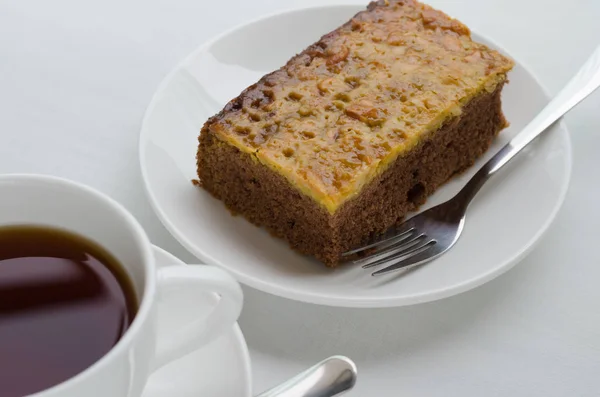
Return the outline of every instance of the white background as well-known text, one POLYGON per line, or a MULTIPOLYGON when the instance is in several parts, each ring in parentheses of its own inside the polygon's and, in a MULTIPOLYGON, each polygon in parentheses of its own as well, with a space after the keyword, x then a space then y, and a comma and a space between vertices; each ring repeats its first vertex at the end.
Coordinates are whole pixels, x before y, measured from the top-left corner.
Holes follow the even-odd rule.
MULTIPOLYGON (((240 323, 251 350, 255 392, 261 391, 330 354, 346 354, 359 365, 359 381, 351 396, 489 396, 600 396, 600 157, 600 96, 598 92, 566 117, 573 144, 573 175, 567 199, 553 226, 533 253, 511 271, 483 287, 443 301, 397 309, 361 310, 326 308, 284 300, 245 287, 246 304, 240 323)), ((138 163, 137 144, 142 114, 160 80, 184 57, 205 40, 233 26, 277 10, 322 3, 316 0, 153 0, 53 1, 0 0, 0 173, 27 172, 54 174, 88 184, 122 202, 141 222, 154 242, 190 263, 195 261, 166 231, 153 213, 144 194, 138 163)), ((470 28, 490 37, 534 71, 551 93, 556 93, 600 42, 600 0, 429 0, 431 4, 464 21, 470 28)))

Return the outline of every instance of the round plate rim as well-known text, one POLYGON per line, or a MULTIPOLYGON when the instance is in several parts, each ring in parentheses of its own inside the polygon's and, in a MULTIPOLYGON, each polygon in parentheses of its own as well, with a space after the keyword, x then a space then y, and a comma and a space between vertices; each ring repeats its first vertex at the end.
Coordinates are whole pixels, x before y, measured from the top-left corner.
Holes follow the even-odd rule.
MULTIPOLYGON (((510 258, 499 265, 475 278, 445 288, 407 296, 382 298, 383 297, 361 297, 357 299, 287 288, 258 279, 223 264, 195 246, 169 219, 160 206, 151 189, 146 166, 146 157, 144 147, 148 133, 147 122, 155 106, 159 95, 170 82, 176 73, 200 53, 218 41, 239 30, 267 19, 307 10, 335 8, 355 8, 360 11, 360 5, 348 3, 299 7, 286 9, 267 14, 239 24, 210 39, 199 46, 174 67, 159 84, 144 114, 138 143, 139 161, 144 187, 152 208, 162 223, 172 236, 190 252, 204 262, 224 268, 231 273, 241 282, 249 286, 276 296, 302 302, 334 307, 371 308, 400 307, 439 300, 465 292, 478 287, 492 280, 512 268, 535 247, 555 219, 566 197, 572 173, 572 150, 568 129, 562 119, 556 127, 560 131, 565 151, 565 178, 562 182, 560 194, 550 215, 545 222, 526 244, 510 258)), ((551 99, 548 91, 538 78, 524 62, 514 60, 538 85, 546 99, 551 99)), ((490 38, 475 31, 471 32, 508 54, 511 54, 490 38)))

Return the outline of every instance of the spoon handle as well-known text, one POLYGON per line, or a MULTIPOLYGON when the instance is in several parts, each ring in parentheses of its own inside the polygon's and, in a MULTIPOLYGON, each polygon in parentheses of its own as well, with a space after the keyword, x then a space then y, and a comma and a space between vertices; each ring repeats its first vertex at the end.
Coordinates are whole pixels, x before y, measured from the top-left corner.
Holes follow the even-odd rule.
POLYGON ((330 397, 337 396, 349 390, 355 385, 357 372, 355 364, 351 360, 346 357, 340 356, 334 356, 320 362, 285 382, 275 387, 256 396, 257 397, 330 397))

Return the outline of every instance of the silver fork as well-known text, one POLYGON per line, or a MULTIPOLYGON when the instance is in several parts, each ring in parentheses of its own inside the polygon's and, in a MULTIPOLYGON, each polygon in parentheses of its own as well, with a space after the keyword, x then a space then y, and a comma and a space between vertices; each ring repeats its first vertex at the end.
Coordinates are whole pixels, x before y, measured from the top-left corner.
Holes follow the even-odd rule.
POLYGON ((449 250, 458 240, 464 227, 467 208, 474 197, 489 178, 539 135, 600 86, 600 47, 598 47, 589 59, 561 91, 528 125, 485 164, 454 197, 411 218, 390 232, 379 240, 371 244, 347 252, 342 255, 347 257, 359 254, 366 255, 352 262, 366 268, 384 265, 388 266, 371 274, 374 276, 386 274, 401 269, 407 269, 424 264, 440 256, 449 250))

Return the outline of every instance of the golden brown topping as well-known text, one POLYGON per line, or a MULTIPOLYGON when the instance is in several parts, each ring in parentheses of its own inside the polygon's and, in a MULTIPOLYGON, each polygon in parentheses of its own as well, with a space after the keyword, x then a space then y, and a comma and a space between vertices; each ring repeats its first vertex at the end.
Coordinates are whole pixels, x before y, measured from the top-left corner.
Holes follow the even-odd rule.
POLYGON ((219 137, 256 156, 258 160, 276 169, 302 190, 324 204, 332 212, 364 184, 425 135, 439 127, 447 118, 459 115, 463 104, 483 90, 493 91, 512 67, 512 62, 494 50, 472 41, 467 27, 443 13, 413 0, 379 0, 336 31, 329 34, 290 61, 287 65, 264 78, 228 104, 223 112, 209 122, 209 129, 219 137))
POLYGON ((328 65, 332 65, 343 61, 348 57, 349 52, 349 48, 345 45, 342 44, 333 49, 329 49, 327 52, 328 57, 327 62, 328 65))
POLYGON ((328 93, 343 92, 350 89, 345 82, 335 77, 330 77, 320 81, 317 85, 319 90, 324 94, 328 93))
POLYGON ((345 113, 349 116, 355 119, 362 121, 368 125, 374 124, 381 125, 385 120, 385 115, 383 111, 374 106, 373 102, 366 100, 361 100, 347 107, 345 113))
POLYGON ((401 31, 394 31, 390 33, 389 33, 387 37, 387 43, 393 46, 399 46, 404 45, 406 44, 405 35, 406 34, 401 31))

